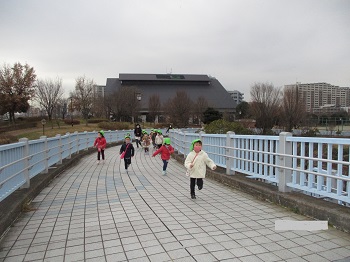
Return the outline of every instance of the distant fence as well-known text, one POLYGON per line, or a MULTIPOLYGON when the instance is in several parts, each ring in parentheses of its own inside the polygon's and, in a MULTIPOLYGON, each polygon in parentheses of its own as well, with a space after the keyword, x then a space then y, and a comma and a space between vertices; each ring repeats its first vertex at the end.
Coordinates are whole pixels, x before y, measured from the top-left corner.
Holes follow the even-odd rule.
MULTIPOLYGON (((86 150, 92 147, 97 136, 97 132, 85 132, 81 133, 75 132, 75 133, 63 135, 57 135, 56 137, 48 138, 44 136, 36 140, 30 140, 23 138, 17 143, 0 146, 0 202, 16 190, 22 187, 26 188, 30 186, 30 179, 41 173, 47 173, 49 168, 56 164, 61 164, 63 159, 69 159, 73 153, 78 153, 82 150, 86 150)), ((108 143, 122 141, 128 132, 133 136, 133 130, 119 130, 117 131, 105 131, 105 137, 108 143)), ((162 133, 166 133, 166 129, 162 129, 162 133)), ((193 129, 188 130, 193 131, 193 129)))
POLYGON ((324 198, 328 200, 349 206, 350 200, 350 191, 349 160, 350 152, 349 148, 350 140, 341 138, 327 138, 293 137, 291 133, 282 132, 279 136, 245 135, 236 135, 231 132, 224 134, 212 134, 184 132, 180 130, 171 130, 170 135, 174 148, 180 153, 186 156, 189 152, 189 148, 192 140, 199 138, 203 141, 203 148, 218 166, 225 168, 227 174, 232 175, 236 172, 245 174, 252 178, 262 179, 264 181, 278 186, 279 191, 286 192, 293 190, 297 191, 320 198, 324 198))

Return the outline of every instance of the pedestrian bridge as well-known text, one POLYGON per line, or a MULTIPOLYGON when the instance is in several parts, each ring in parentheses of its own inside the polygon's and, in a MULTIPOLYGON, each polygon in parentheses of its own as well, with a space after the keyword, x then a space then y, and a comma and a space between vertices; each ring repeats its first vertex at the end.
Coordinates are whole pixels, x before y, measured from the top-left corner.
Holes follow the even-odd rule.
POLYGON ((137 149, 128 173, 124 171, 124 166, 118 155, 119 146, 106 149, 106 163, 96 164, 96 154, 86 156, 59 176, 32 201, 32 209, 22 214, 2 239, 0 245, 0 261, 175 261, 350 261, 350 235, 332 228, 321 231, 275 231, 275 220, 288 220, 301 221, 309 219, 273 204, 256 199, 252 196, 210 180, 205 180, 203 190, 196 192, 197 199, 191 200, 189 190, 189 179, 185 175, 185 169, 182 164, 173 159, 169 163, 167 176, 162 176, 162 162, 158 156, 154 158, 137 149))

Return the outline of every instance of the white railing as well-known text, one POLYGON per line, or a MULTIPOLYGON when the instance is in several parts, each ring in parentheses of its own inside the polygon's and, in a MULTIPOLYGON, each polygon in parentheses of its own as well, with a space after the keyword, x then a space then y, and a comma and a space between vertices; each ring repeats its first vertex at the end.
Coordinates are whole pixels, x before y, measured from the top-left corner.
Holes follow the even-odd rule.
MULTIPOLYGON (((57 164, 61 164, 63 159, 69 159, 71 155, 80 151, 85 150, 92 147, 98 132, 86 132, 80 133, 76 132, 72 134, 68 133, 62 136, 58 134, 56 137, 48 138, 44 136, 36 140, 29 140, 25 138, 20 139, 18 143, 9 144, 0 146, 0 202, 12 193, 22 187, 27 189, 30 185, 30 179, 40 173, 48 173, 48 169, 52 166, 57 164)), ((119 130, 117 131, 105 131, 105 137, 108 143, 122 141, 128 132, 133 136, 133 130, 119 130)), ((166 129, 161 129, 165 135, 166 129)))
POLYGON ((291 133, 282 132, 279 136, 235 135, 232 131, 224 135, 220 134, 190 133, 179 130, 172 130, 170 133, 174 147, 180 154, 188 155, 191 141, 198 138, 202 140, 203 144, 203 148, 219 167, 226 168, 226 173, 231 175, 237 172, 245 174, 252 178, 258 178, 275 185, 278 186, 279 191, 286 192, 293 190, 300 191, 309 195, 321 198, 325 198, 336 201, 341 204, 350 203, 350 191, 349 162, 350 150, 349 148, 350 140, 341 138, 329 138, 293 137, 291 133))

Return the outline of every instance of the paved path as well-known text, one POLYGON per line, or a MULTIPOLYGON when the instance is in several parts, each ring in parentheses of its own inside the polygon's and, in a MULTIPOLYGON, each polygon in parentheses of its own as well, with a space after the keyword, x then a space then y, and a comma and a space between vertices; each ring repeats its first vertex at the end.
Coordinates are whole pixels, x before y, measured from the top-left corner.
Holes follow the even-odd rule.
POLYGON ((162 161, 158 158, 151 158, 138 151, 133 160, 129 174, 125 173, 122 163, 116 153, 120 149, 115 147, 106 150, 107 160, 105 164, 96 165, 96 155, 87 156, 74 167, 66 171, 39 195, 33 202, 34 210, 24 213, 0 242, 0 261, 163 261, 311 261, 334 261, 350 257, 350 235, 333 229, 313 232, 302 231, 274 232, 274 221, 280 219, 305 220, 306 218, 272 204, 257 200, 251 196, 209 180, 205 180, 203 190, 197 193, 197 200, 190 199, 188 178, 184 176, 185 171, 182 165, 174 160, 170 160, 167 177, 161 175, 162 161))

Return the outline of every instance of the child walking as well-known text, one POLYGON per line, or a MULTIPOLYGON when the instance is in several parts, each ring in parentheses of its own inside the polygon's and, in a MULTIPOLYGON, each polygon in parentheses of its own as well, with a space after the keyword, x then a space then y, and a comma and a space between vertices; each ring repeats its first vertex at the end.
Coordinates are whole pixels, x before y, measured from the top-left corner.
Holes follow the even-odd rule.
POLYGON ((142 138, 142 145, 144 149, 145 154, 148 154, 149 152, 149 147, 151 143, 151 140, 146 131, 145 130, 142 138))
POLYGON ((166 171, 167 167, 170 157, 171 154, 174 153, 174 149, 170 144, 170 138, 164 138, 164 145, 161 146, 158 150, 153 153, 152 157, 154 157, 158 154, 161 153, 161 158, 163 162, 163 175, 166 175, 167 173, 166 171))
POLYGON ((104 162, 105 158, 104 151, 106 147, 106 140, 104 136, 104 131, 102 130, 98 132, 98 136, 95 140, 94 145, 94 147, 96 147, 98 151, 97 158, 97 164, 101 163, 100 162, 100 155, 102 155, 102 159, 104 162))
POLYGON ((158 150, 162 145, 163 143, 163 136, 161 131, 159 130, 156 131, 157 134, 155 138, 155 143, 157 147, 158 150))
POLYGON ((122 152, 125 152, 124 159, 125 168, 126 172, 128 172, 128 168, 131 163, 131 159, 134 155, 134 148, 132 142, 131 144, 131 140, 130 136, 126 136, 125 139, 125 144, 124 142, 120 149, 120 155, 124 153, 122 152))
POLYGON ((152 129, 150 135, 152 142, 153 147, 155 150, 156 147, 155 140, 156 134, 157 136, 156 130, 152 129))
POLYGON ((197 140, 192 141, 191 148, 190 147, 191 152, 187 156, 184 164, 187 169, 189 173, 190 179, 190 191, 192 199, 196 199, 195 190, 196 183, 200 191, 203 187, 203 178, 205 178, 206 170, 206 166, 207 166, 214 171, 217 167, 213 161, 209 157, 206 152, 202 151, 202 141, 199 139, 195 139, 197 140))

